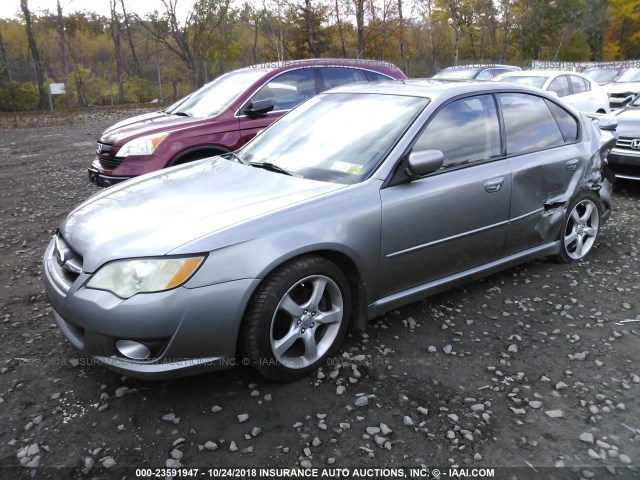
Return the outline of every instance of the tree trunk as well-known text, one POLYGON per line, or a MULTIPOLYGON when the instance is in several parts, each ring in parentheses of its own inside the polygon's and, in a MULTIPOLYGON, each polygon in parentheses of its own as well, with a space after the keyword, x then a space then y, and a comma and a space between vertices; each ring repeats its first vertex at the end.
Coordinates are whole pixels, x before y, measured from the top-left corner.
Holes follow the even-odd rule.
POLYGON ((436 54, 435 41, 433 33, 432 8, 431 0, 427 0, 426 3, 428 18, 428 22, 429 38, 431 50, 431 73, 432 75, 436 73, 436 54))
POLYGON ((110 0, 111 12, 111 32, 115 50, 116 72, 118 91, 118 103, 123 104, 125 101, 125 96, 123 82, 122 62, 121 53, 121 32, 116 10, 116 0, 110 0))
POLYGON ((400 33, 399 31, 400 43, 400 54, 401 64, 404 72, 407 73, 407 62, 405 57, 404 32, 404 25, 402 4, 402 0, 398 0, 398 7, 399 25, 400 33))
POLYGON ((319 56, 315 42, 314 38, 311 0, 305 0, 305 8, 304 8, 306 20, 307 28, 308 43, 310 52, 313 57, 316 58, 319 56))
POLYGON ((122 8, 124 24, 126 29, 128 41, 131 51, 132 55, 132 59, 134 63, 134 71, 136 75, 140 75, 140 67, 135 50, 132 38, 131 31, 128 19, 128 15, 126 11, 125 6, 124 0, 120 0, 121 2, 121 8, 122 8))
POLYGON ((39 91, 39 102, 38 107, 41 109, 48 109, 48 96, 44 86, 42 63, 41 65, 39 54, 35 40, 31 20, 31 13, 28 8, 28 0, 20 0, 20 5, 25 18, 25 26, 30 50, 35 66, 36 83, 37 83, 39 91))
POLYGON ((2 59, 4 63, 8 81, 12 83, 12 80, 11 67, 9 63, 7 54, 4 45, 4 43, 2 35, 2 31, 0 29, 0 52, 2 55, 2 59))
POLYGON ((355 4, 358 45, 358 51, 357 58, 364 58, 364 38, 365 40, 364 31, 364 0, 354 0, 355 4))
MULTIPOLYGON (((67 44, 65 32, 64 19, 62 13, 62 9, 60 4, 60 0, 57 0, 57 11, 58 27, 60 39, 60 46, 63 63, 63 67, 64 81, 66 88, 70 88, 69 65, 67 44)), ((67 101, 68 105, 71 105, 71 96, 67 94, 67 101)))
POLYGON ((258 63, 257 48, 258 43, 259 23, 259 17, 258 13, 257 13, 254 8, 254 36, 252 54, 253 52, 253 63, 256 64, 258 63))
POLYGON ((335 0, 335 11, 338 28, 339 35, 341 47, 342 58, 346 58, 347 56, 345 45, 344 33, 343 31, 342 24, 340 19, 339 10, 339 5, 338 0, 335 0))

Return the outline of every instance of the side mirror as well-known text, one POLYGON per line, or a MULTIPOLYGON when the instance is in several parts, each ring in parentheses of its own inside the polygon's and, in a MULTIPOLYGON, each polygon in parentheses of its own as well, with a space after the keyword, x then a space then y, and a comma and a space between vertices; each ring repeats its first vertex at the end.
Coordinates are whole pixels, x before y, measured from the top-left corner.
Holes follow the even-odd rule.
POLYGON ((410 153, 408 159, 408 165, 406 172, 409 177, 420 177, 431 173, 439 169, 443 165, 444 159, 444 155, 442 151, 435 149, 429 149, 427 150, 419 151, 410 153))
POLYGON ((274 103, 270 98, 265 100, 260 100, 250 103, 248 107, 244 111, 244 113, 251 117, 255 117, 263 115, 274 109, 274 103))

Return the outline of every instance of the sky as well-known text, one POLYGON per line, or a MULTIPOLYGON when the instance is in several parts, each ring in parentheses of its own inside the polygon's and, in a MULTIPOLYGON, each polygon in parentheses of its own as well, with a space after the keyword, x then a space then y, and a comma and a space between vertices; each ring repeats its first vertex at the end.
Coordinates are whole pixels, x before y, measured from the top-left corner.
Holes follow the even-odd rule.
MULTIPOLYGON (((92 11, 104 16, 109 16, 109 0, 60 0, 61 6, 64 14, 85 10, 92 11)), ((162 11, 163 6, 160 0, 125 0, 125 5, 128 11, 144 17, 145 14, 155 10, 162 11)), ((0 0, 0 18, 15 18, 21 13, 20 6, 20 0, 0 0)), ((57 0, 28 0, 28 5, 31 12, 38 15, 48 8, 51 12, 57 12, 57 0)), ((184 7, 185 13, 192 4, 192 0, 180 0, 177 5, 184 7)))

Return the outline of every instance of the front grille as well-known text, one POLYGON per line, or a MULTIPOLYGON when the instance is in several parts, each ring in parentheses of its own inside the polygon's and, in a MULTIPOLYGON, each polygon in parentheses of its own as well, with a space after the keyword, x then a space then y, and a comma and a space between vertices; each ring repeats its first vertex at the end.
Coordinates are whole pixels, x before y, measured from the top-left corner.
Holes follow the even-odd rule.
POLYGON ((101 166, 107 169, 113 169, 119 166, 122 162, 122 158, 113 157, 115 153, 113 145, 97 142, 96 151, 101 166))
POLYGON ((99 161, 102 167, 106 168, 107 169, 113 169, 119 166, 121 163, 123 159, 121 158, 113 157, 115 158, 104 158, 100 156, 99 157, 99 161))
POLYGON ((631 145, 634 140, 638 141, 636 143, 640 142, 640 138, 623 137, 619 137, 618 142, 617 140, 616 148, 634 151, 638 153, 640 153, 640 148, 633 148, 631 145))
POLYGON ((54 246, 49 259, 49 266, 54 279, 60 288, 64 291, 68 291, 73 283, 78 277, 82 273, 83 261, 82 257, 69 246, 59 233, 55 238, 54 246))

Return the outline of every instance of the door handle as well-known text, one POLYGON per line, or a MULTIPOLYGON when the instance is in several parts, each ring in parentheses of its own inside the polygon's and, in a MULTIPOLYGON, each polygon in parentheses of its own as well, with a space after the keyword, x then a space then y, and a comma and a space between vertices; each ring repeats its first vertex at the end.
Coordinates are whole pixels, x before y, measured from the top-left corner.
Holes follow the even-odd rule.
POLYGON ((566 162, 565 166, 568 171, 572 171, 576 170, 577 166, 579 162, 579 159, 573 159, 566 162))
POLYGON ((485 190, 489 193, 493 193, 499 191, 502 187, 504 184, 504 177, 498 177, 493 179, 492 179, 485 182, 484 185, 485 190))

